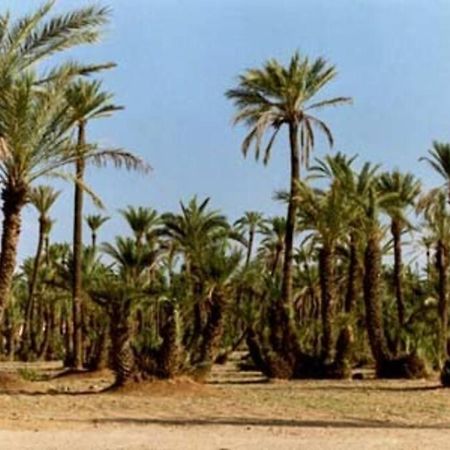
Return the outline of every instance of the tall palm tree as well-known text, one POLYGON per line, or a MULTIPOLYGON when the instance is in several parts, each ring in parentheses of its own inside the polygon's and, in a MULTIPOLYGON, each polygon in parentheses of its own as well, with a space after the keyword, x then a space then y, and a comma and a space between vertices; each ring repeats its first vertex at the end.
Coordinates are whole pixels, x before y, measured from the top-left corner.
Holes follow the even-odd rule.
POLYGON ((395 170, 396 171, 383 173, 380 177, 379 184, 380 191, 384 193, 393 193, 397 195, 398 201, 395 210, 390 213, 391 219, 391 233, 393 238, 394 252, 394 286, 396 294, 398 317, 400 327, 403 327, 405 320, 405 309, 402 278, 403 263, 402 260, 402 247, 401 236, 404 230, 411 227, 406 218, 406 209, 413 205, 420 192, 421 186, 419 181, 410 173, 405 173, 395 170))
POLYGON ((248 234, 248 239, 247 252, 245 264, 248 266, 250 262, 252 254, 254 241, 255 236, 257 232, 261 230, 265 222, 263 214, 253 211, 246 211, 243 216, 234 223, 238 230, 246 230, 248 234))
POLYGON ((398 196, 393 193, 382 193, 375 182, 369 188, 367 194, 359 199, 364 216, 364 229, 366 240, 364 255, 364 277, 363 282, 364 300, 366 312, 366 319, 369 342, 372 352, 377 364, 377 373, 381 374, 385 363, 391 359, 384 332, 382 310, 380 277, 381 279, 381 261, 382 257, 381 244, 383 233, 383 229, 380 223, 380 212, 394 211, 398 205, 398 196))
POLYGON ((38 278, 38 274, 41 264, 44 244, 46 237, 50 231, 52 221, 49 216, 49 212, 56 201, 60 193, 50 186, 41 185, 32 189, 30 193, 30 201, 37 211, 39 215, 39 230, 37 247, 35 255, 29 288, 23 334, 24 349, 25 353, 29 348, 31 337, 31 330, 33 321, 34 299, 38 278))
POLYGON ((314 128, 320 130, 326 137, 330 145, 334 144, 331 131, 325 122, 313 115, 314 111, 324 107, 351 102, 349 97, 339 97, 318 101, 313 100, 324 86, 336 77, 336 69, 321 58, 312 61, 296 52, 286 67, 273 59, 266 62, 262 69, 251 69, 240 76, 237 87, 226 92, 226 96, 233 101, 238 111, 234 119, 234 123, 244 123, 250 130, 242 144, 242 150, 245 156, 253 143, 257 160, 260 156, 263 137, 270 128, 271 135, 263 150, 263 162, 268 163, 271 150, 278 134, 283 125, 287 126, 289 133, 291 175, 290 180, 290 194, 286 222, 285 248, 281 294, 277 310, 279 327, 285 329, 289 321, 293 287, 293 273, 292 269, 295 226, 297 207, 293 199, 296 194, 296 183, 300 176, 300 162, 307 163, 315 142, 314 128))
POLYGON ((110 219, 108 216, 104 216, 97 214, 91 214, 93 215, 88 215, 84 218, 87 224, 91 231, 91 236, 92 248, 95 252, 96 248, 97 236, 97 232, 101 226, 105 223, 110 219))
POLYGON ((88 151, 86 143, 86 125, 92 120, 109 116, 122 108, 111 103, 113 95, 101 90, 101 83, 97 81, 78 80, 69 85, 66 91, 66 98, 69 108, 69 113, 71 120, 77 128, 77 157, 75 163, 74 212, 73 238, 74 272, 72 295, 73 301, 74 339, 73 345, 74 353, 74 366, 80 369, 82 365, 82 353, 81 348, 82 344, 81 325, 82 293, 82 280, 81 276, 82 268, 82 247, 83 243, 82 232, 83 204, 83 193, 84 175, 86 162, 85 155, 88 151))

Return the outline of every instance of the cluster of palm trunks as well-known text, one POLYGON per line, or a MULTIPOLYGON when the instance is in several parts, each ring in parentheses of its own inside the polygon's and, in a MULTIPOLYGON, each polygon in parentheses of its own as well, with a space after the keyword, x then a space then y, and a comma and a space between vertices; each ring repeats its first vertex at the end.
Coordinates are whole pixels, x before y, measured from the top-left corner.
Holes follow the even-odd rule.
POLYGON ((112 103, 112 95, 102 90, 100 82, 85 79, 115 65, 63 62, 48 69, 52 55, 97 39, 109 15, 107 8, 90 6, 57 16, 50 2, 16 22, 7 14, 0 15, 0 178, 3 219, 0 261, 0 351, 4 358, 35 359, 63 359, 68 367, 94 369, 110 367, 116 375, 116 385, 152 378, 169 378, 183 374, 204 380, 215 362, 222 362, 237 348, 248 352, 240 367, 260 370, 270 378, 349 378, 357 367, 374 366, 377 378, 423 377, 432 370, 442 369, 442 384, 450 384, 447 342, 448 314, 448 243, 450 239, 450 218, 448 188, 450 181, 450 145, 436 142, 425 160, 444 178, 444 186, 425 192, 414 175, 397 171, 385 172, 379 167, 339 153, 309 162, 318 132, 333 146, 333 135, 328 125, 315 114, 323 108, 352 102, 348 96, 316 101, 323 88, 336 77, 336 69, 322 58, 310 59, 296 53, 285 67, 274 59, 241 75, 236 86, 225 93, 236 108, 235 123, 243 123, 249 130, 241 145, 244 155, 254 148, 256 158, 268 163, 279 132, 287 131, 290 166, 289 190, 276 193, 276 198, 287 206, 286 217, 268 217, 252 210, 232 224, 204 198, 181 203, 181 211, 160 214, 151 208, 130 206, 119 212, 129 225, 130 235, 117 237, 113 243, 97 244, 97 233, 109 218, 98 215, 83 216, 86 193, 98 206, 100 199, 87 187, 84 177, 87 164, 108 165, 146 172, 150 167, 140 158, 124 150, 104 148, 88 140, 87 129, 92 120, 108 116, 122 108, 112 103), (38 184, 45 175, 68 180, 74 192, 73 235, 70 244, 53 242, 50 210, 60 194, 54 188, 38 184), (23 208, 30 203, 38 213, 39 227, 36 254, 18 265, 17 258, 23 208), (422 255, 417 262, 404 263, 404 249, 422 255), (91 243, 83 238, 83 217, 91 232, 91 243), (60 174, 65 166, 73 168, 73 175, 60 174), (301 166, 307 166, 307 173, 300 177, 301 166), (405 236, 413 236, 414 246, 405 236))

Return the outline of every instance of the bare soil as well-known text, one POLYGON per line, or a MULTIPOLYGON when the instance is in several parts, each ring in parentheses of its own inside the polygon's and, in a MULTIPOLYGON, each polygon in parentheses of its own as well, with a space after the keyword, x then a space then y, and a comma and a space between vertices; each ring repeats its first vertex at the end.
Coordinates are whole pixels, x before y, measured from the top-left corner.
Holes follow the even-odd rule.
POLYGON ((0 449, 96 449, 216 449, 284 449, 450 449, 450 390, 440 388, 437 380, 401 381, 378 381, 374 380, 269 382, 256 372, 238 372, 233 360, 223 366, 216 366, 210 379, 203 385, 184 379, 131 386, 117 392, 100 392, 113 381, 109 372, 56 375, 61 373, 61 363, 0 363, 0 449))

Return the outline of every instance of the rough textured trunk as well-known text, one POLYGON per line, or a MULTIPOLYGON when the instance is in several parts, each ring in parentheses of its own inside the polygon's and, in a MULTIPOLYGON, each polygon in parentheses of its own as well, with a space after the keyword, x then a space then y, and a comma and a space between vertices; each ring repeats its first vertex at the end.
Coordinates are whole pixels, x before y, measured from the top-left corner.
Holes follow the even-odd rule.
POLYGON ((381 253, 379 239, 379 230, 371 230, 373 231, 368 235, 364 258, 364 300, 366 311, 366 323, 370 347, 375 360, 379 367, 384 361, 389 359, 383 328, 382 307, 380 295, 381 257, 381 253))
POLYGON ((164 338, 162 346, 160 350, 160 358, 161 375, 165 378, 171 378, 175 376, 180 372, 182 350, 181 347, 181 340, 180 319, 178 309, 172 304, 168 304, 166 307, 167 312, 166 323, 162 331, 162 334, 164 338))
MULTIPOLYGON (((74 368, 79 369, 83 368, 82 327, 82 257, 83 248, 82 231, 83 209, 83 190, 79 183, 75 183, 74 202, 74 224, 73 247, 73 268, 72 303, 73 309, 73 359, 72 363, 74 368)), ((80 150, 80 156, 76 162, 76 180, 82 182, 84 177, 85 164, 80 150)), ((80 123, 78 131, 78 144, 81 149, 85 142, 85 134, 84 123, 80 123)))
POLYGON ((321 294, 321 306, 322 328, 322 358, 326 361, 331 361, 334 344, 333 333, 333 320, 335 305, 335 291, 334 248, 330 245, 325 245, 320 249, 319 260, 319 270, 321 294))
POLYGON ((356 234, 352 231, 350 238, 350 245, 349 252, 350 250, 349 261, 346 291, 344 309, 346 313, 351 313, 355 307, 357 295, 357 287, 358 275, 359 271, 358 269, 357 246, 357 241, 356 234))
POLYGON ((210 314, 210 316, 206 325, 200 352, 200 362, 210 364, 212 365, 218 354, 220 349, 221 340, 223 334, 224 316, 226 301, 223 293, 219 291, 215 291, 213 294, 212 304, 210 314))
POLYGON ((447 347, 448 310, 448 255, 447 249, 443 241, 439 240, 437 244, 436 255, 436 266, 438 274, 438 312, 440 324, 439 329, 439 357, 441 366, 448 356, 447 347))
POLYGON ((401 224, 398 219, 394 219, 391 224, 391 232, 393 237, 394 249, 394 284, 396 296, 398 316, 398 319, 400 327, 403 327, 405 320, 405 308, 403 291, 402 282, 402 265, 403 267, 402 259, 401 236, 401 224))
POLYGON ((17 251, 21 226, 21 211, 26 202, 27 190, 27 186, 14 186, 8 185, 3 188, 2 194, 3 227, 2 232, 0 262, 0 323, 1 323, 4 311, 7 305, 11 289, 14 272, 16 265, 17 251))
POLYGON ((111 367, 115 374, 115 386, 121 386, 132 380, 136 370, 135 357, 131 345, 131 328, 126 314, 114 310, 110 312, 110 333, 112 349, 111 354, 111 367))

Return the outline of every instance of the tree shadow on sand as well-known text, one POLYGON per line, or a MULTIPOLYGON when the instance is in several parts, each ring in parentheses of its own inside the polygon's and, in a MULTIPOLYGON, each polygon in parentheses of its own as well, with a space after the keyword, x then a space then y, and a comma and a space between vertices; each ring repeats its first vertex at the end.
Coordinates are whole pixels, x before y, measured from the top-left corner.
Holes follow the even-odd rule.
POLYGON ((95 425, 106 424, 137 425, 190 426, 214 426, 221 425, 230 426, 279 427, 302 428, 326 428, 349 429, 359 428, 382 429, 395 429, 450 430, 450 423, 444 424, 407 424, 389 421, 368 420, 364 419, 328 420, 294 420, 274 419, 244 418, 229 418, 225 417, 204 419, 164 418, 135 418, 119 417, 117 418, 102 418, 91 420, 95 425))

